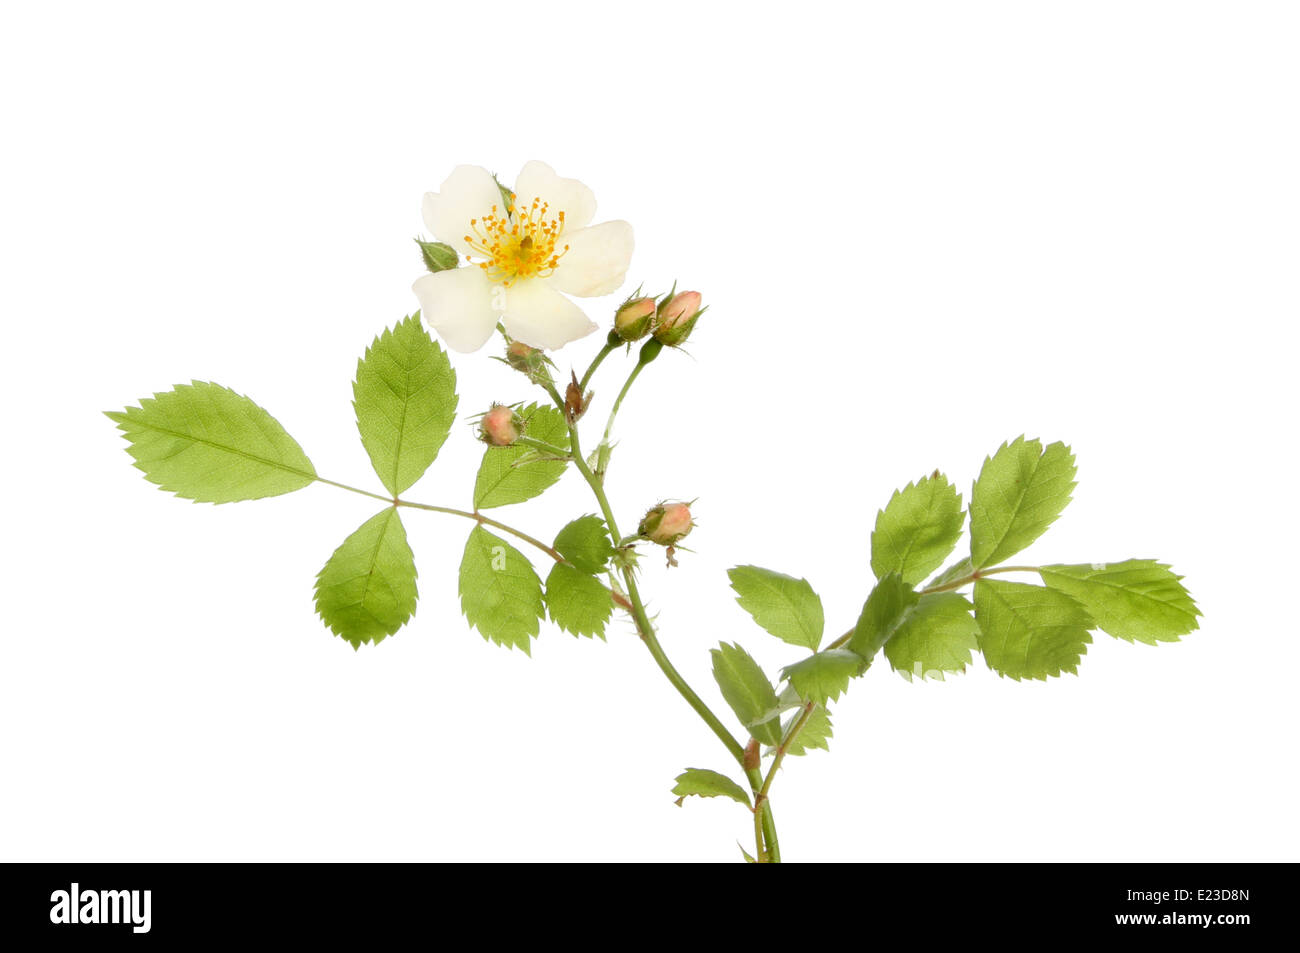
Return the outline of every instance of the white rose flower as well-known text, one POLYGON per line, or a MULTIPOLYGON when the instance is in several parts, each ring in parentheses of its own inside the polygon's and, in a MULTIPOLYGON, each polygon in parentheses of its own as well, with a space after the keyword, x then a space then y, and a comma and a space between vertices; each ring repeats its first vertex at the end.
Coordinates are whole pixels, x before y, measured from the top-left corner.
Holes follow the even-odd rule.
POLYGON ((612 293, 623 283, 633 249, 632 227, 621 219, 590 226, 596 203, 591 189, 575 179, 561 178, 545 162, 529 161, 515 181, 513 211, 509 214, 494 176, 480 166, 457 166, 437 192, 424 195, 423 220, 434 236, 470 260, 466 266, 422 276, 413 286, 425 320, 454 351, 475 352, 491 337, 499 321, 511 337, 533 347, 556 349, 593 331, 596 326, 566 295, 593 297, 612 293))

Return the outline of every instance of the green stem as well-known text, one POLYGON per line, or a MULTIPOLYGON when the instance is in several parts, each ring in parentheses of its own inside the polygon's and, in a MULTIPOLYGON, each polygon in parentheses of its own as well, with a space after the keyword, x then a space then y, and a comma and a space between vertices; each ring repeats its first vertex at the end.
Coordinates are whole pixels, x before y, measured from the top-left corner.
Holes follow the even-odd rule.
MULTIPOLYGON (((1040 567, 1026 566, 1006 566, 977 570, 966 576, 941 585, 919 590, 918 595, 921 596, 953 591, 989 575, 1017 572, 1038 572, 1040 567)), ((856 629, 851 629, 825 647, 823 651, 841 647, 850 641, 856 629)))
MULTIPOLYGON (((621 573, 631 606, 631 613, 639 633, 658 665, 674 686, 719 738, 738 762, 743 764, 744 749, 674 667, 658 641, 638 588, 634 574, 630 568, 624 566, 621 573)), ((613 538, 620 538, 616 520, 603 486, 583 460, 577 428, 570 426, 571 458, 594 493, 613 538)))
MULTIPOLYGON (((743 747, 673 665, 658 640, 637 585, 635 575, 630 567, 624 566, 621 573, 630 604, 628 608, 644 644, 667 679, 718 738, 745 772, 756 794, 762 781, 758 770, 745 768, 745 752, 743 747)), ((602 481, 590 470, 583 457, 577 426, 570 424, 571 458, 591 489, 604 516, 612 538, 622 538, 602 481)), ((761 816, 761 824, 767 844, 768 860, 779 861, 779 849, 774 821, 769 805, 763 804, 755 808, 761 816)))
POLYGON ((960 588, 985 576, 1003 573, 1022 572, 1039 572, 1038 567, 1028 566, 1005 566, 976 570, 969 575, 942 585, 928 588, 920 591, 918 595, 926 595, 950 591, 960 588))
POLYGON ((597 369, 607 356, 623 344, 621 340, 617 339, 617 335, 612 332, 603 348, 594 358, 581 379, 580 384, 580 390, 585 394, 591 379, 597 369))
POLYGON ((639 361, 626 380, 611 409, 603 435, 602 444, 608 444, 611 436, 614 423, 622 403, 635 381, 646 364, 639 361))
POLYGON ((394 498, 385 496, 317 476, 315 478, 316 482, 322 483, 375 499, 383 501, 391 505, 395 503, 394 498))
POLYGON ((519 436, 515 442, 521 445, 528 446, 561 460, 567 460, 570 453, 566 450, 536 439, 525 436, 519 436))
POLYGON ((768 798, 770 789, 789 747, 802 731, 816 706, 815 701, 806 703, 800 716, 792 725, 775 752, 774 759, 758 793, 758 798, 764 801, 768 798))
POLYGON ((564 558, 557 550, 538 539, 516 528, 477 512, 462 510, 450 507, 399 500, 395 505, 458 516, 471 519, 482 525, 488 525, 514 536, 546 553, 558 562, 564 562, 564 558))

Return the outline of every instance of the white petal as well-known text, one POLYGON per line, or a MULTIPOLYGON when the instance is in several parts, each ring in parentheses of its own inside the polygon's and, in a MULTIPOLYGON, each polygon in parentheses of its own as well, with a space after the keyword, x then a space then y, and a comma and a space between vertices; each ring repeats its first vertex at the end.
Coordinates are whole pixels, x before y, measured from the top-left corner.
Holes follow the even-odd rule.
POLYGON ((566 230, 571 231, 583 228, 590 223, 595 214, 596 202, 594 195, 588 187, 576 179, 559 177, 550 166, 534 159, 525 164, 515 181, 516 207, 525 209, 536 197, 549 204, 548 217, 554 216, 560 210, 564 210, 566 230))
POLYGON ((463 238, 470 233, 470 220, 485 216, 495 204, 503 214, 503 200, 495 180, 485 168, 475 166, 461 165, 456 167, 442 184, 440 192, 426 193, 423 200, 423 215, 426 226, 438 240, 450 245, 463 255, 470 251, 463 238))
POLYGON ((501 316, 498 308, 505 298, 477 266, 466 266, 423 276, 414 283, 413 290, 420 302, 423 318, 453 350, 465 353, 478 350, 492 335, 501 316))
POLYGON ((611 293, 623 283, 634 247, 632 227, 626 221, 615 220, 564 234, 563 243, 569 246, 549 280, 554 287, 563 292, 581 297, 593 297, 611 293))
POLYGON ((551 349, 557 349, 590 333, 597 327, 580 308, 557 291, 544 279, 533 279, 514 283, 506 292, 504 325, 510 336, 530 346, 551 349))

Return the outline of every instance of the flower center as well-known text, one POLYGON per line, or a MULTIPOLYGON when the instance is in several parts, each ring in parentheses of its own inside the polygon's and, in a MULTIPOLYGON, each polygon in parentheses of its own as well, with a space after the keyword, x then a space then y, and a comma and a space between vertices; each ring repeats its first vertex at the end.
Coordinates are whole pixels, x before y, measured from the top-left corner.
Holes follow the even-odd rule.
POLYGON ((512 213, 500 214, 495 204, 484 218, 470 219, 471 234, 463 236, 474 256, 484 260, 472 262, 485 271, 491 281, 508 287, 516 280, 550 276, 570 246, 558 244, 565 228, 565 212, 561 210, 551 216, 548 204, 535 197, 530 206, 522 210, 516 207, 512 213))

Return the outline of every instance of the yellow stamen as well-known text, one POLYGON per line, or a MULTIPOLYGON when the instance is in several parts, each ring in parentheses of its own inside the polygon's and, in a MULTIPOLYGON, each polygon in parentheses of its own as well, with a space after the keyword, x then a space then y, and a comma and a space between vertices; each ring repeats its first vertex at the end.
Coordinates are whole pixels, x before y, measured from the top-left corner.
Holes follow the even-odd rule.
POLYGON ((485 271, 493 282, 509 287, 515 280, 550 276, 570 246, 558 244, 565 228, 565 212, 561 210, 551 216, 548 204, 535 197, 530 206, 522 209, 517 206, 512 214, 500 214, 495 204, 484 217, 469 220, 472 233, 463 237, 473 256, 483 260, 472 262, 485 271))

